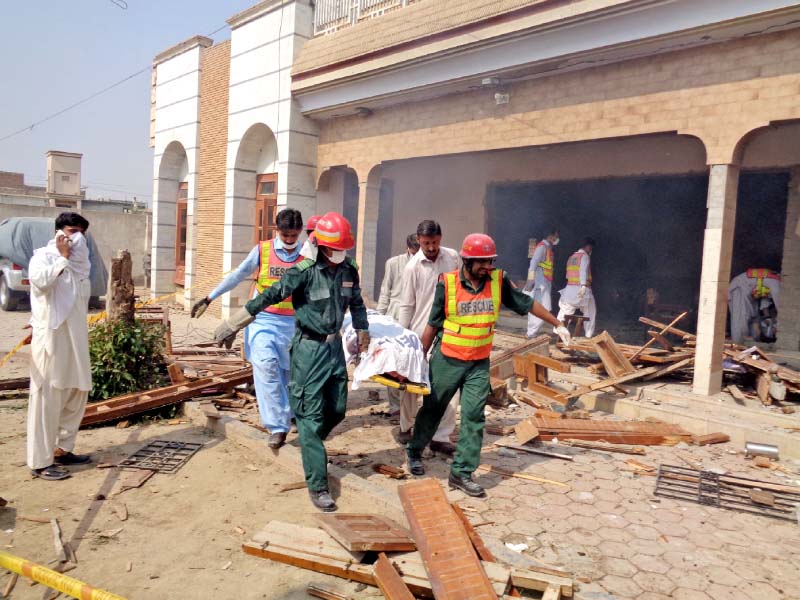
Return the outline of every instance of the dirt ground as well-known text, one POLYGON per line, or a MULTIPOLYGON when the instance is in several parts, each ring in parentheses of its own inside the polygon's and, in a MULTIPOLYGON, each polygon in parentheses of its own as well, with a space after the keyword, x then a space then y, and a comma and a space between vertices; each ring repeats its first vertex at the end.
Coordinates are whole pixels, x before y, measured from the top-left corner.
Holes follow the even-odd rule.
MULTIPOLYGON (((266 450, 262 458, 229 442, 216 439, 202 429, 188 424, 168 425, 156 423, 121 429, 102 427, 80 432, 78 451, 93 453, 95 465, 73 469, 73 477, 62 482, 47 482, 33 478, 25 465, 25 398, 0 400, 0 493, 10 504, 0 510, 0 549, 45 565, 55 558, 51 526, 16 518, 20 516, 58 519, 65 538, 76 551, 79 566, 68 575, 128 598, 226 598, 287 600, 308 598, 304 588, 310 581, 325 582, 356 589, 340 580, 243 554, 240 544, 272 519, 313 526, 313 510, 303 489, 278 493, 279 486, 299 480, 270 461, 266 450), (95 468, 97 463, 118 461, 153 439, 169 439, 204 443, 204 447, 175 474, 157 474, 138 489, 129 490, 112 499, 96 500, 100 496, 108 498, 127 471, 95 468), (111 505, 125 504, 129 517, 121 522, 111 505)), ((20 579, 11 597, 20 600, 42 598, 43 588, 20 579)), ((372 509, 364 499, 346 493, 338 502, 349 511, 368 511, 372 509)), ((8 575, 0 575, 0 589, 4 588, 8 575)))

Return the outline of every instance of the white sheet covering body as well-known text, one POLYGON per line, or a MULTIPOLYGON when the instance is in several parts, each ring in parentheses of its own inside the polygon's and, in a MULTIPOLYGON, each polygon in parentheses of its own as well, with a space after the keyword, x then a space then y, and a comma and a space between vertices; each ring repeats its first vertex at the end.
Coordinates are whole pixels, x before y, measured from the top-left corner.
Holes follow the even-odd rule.
MULTIPOLYGON (((371 340, 368 352, 361 359, 353 374, 352 390, 357 390, 362 382, 367 381, 371 376, 395 372, 412 382, 429 387, 429 368, 420 338, 416 333, 402 327, 390 317, 383 315, 373 310, 368 310, 369 331, 371 340)), ((357 354, 357 334, 352 325, 352 320, 349 312, 345 317, 342 328, 342 340, 346 360, 348 364, 357 354)))

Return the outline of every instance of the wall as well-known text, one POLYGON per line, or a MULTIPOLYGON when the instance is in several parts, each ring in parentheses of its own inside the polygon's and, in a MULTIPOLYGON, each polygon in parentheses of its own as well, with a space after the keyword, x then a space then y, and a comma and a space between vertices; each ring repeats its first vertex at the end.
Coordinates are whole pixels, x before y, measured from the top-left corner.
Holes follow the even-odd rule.
MULTIPOLYGON (((194 236, 190 243, 194 248, 198 271, 195 287, 186 292, 190 302, 208 294, 221 278, 223 261, 223 235, 225 209, 226 159, 227 145, 229 69, 230 65, 230 40, 203 50, 202 59, 202 75, 200 85, 200 119, 198 172, 198 194, 195 218, 194 236)), ((219 302, 211 306, 212 312, 219 314, 219 302)))
MULTIPOLYGON (((127 249, 131 254, 134 280, 137 285, 144 285, 143 257, 149 249, 149 238, 151 215, 147 212, 126 214, 103 211, 81 211, 82 215, 91 223, 89 230, 97 243, 107 267, 111 258, 115 256, 118 250, 127 249)), ((63 210, 58 208, 44 207, 14 206, 0 204, 0 221, 10 217, 41 217, 55 219, 63 210)))

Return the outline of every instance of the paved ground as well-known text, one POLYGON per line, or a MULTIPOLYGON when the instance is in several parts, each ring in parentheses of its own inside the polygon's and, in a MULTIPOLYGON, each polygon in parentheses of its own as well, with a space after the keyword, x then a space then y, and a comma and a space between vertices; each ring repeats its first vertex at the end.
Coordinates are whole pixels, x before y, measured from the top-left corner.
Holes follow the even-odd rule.
MULTIPOLYGON (((488 498, 475 500, 455 491, 448 494, 462 505, 490 547, 506 561, 533 561, 573 572, 581 588, 576 597, 589 600, 738 599, 762 600, 800 598, 800 530, 798 524, 655 497, 653 493, 655 477, 638 475, 625 461, 632 457, 559 447, 558 451, 575 456, 573 463, 525 454, 503 455, 491 443, 498 438, 487 436, 482 463, 560 483, 541 483, 483 473, 477 479, 488 489, 488 498), (505 547, 511 543, 520 553, 505 547)), ((299 523, 309 517, 306 499, 266 494, 270 472, 250 473, 241 466, 255 459, 229 449, 230 462, 213 465, 213 487, 191 489, 192 470, 203 466, 199 459, 186 467, 187 488, 173 490, 164 510, 177 503, 182 519, 188 519, 186 545, 192 548, 203 542, 203 560, 172 556, 182 567, 168 562, 170 572, 200 562, 218 578, 218 591, 225 595, 242 581, 263 582, 269 569, 278 568, 287 581, 312 577, 301 570, 273 566, 239 555, 236 544, 204 544, 230 532, 221 514, 236 510, 234 521, 249 531, 271 515, 300 512, 299 523), (211 524, 193 519, 191 510, 208 502, 205 494, 212 494, 214 511, 205 513, 211 524), (235 572, 218 571, 229 560, 234 560, 235 572), (187 504, 187 493, 193 493, 196 504, 187 504)), ((389 415, 384 387, 372 386, 351 394, 347 419, 335 432, 327 447, 340 452, 332 461, 392 491, 399 483, 372 472, 374 463, 404 466, 404 454, 391 437, 397 420, 389 415)), ((792 475, 754 468, 731 444, 702 447, 651 447, 638 461, 649 465, 684 464, 680 455, 738 475, 783 483, 800 483, 795 462, 781 463, 792 475)), ((208 315, 198 322, 176 313, 172 316, 176 344, 204 340, 217 321, 208 315)), ((526 406, 488 412, 488 422, 512 424, 531 412, 526 406)), ((449 467, 445 456, 427 457, 428 473, 444 481, 449 467)), ((0 480, 0 487, 14 490, 25 469, 17 468, 0 480)), ((18 415, 14 427, 16 461, 21 461, 22 424, 18 415)), ((33 555, 43 560, 51 550, 43 533, 33 555)), ((291 591, 276 595, 251 591, 237 597, 294 598, 291 591)), ((360 510, 358 498, 342 498, 339 504, 348 511, 360 510)), ((112 581, 127 579, 117 563, 112 581)), ((113 515, 108 515, 99 530, 114 527, 113 515)), ((135 551, 154 545, 143 536, 135 551)), ((86 498, 86 489, 76 487, 73 498, 86 498)), ((149 498, 154 495, 144 490, 126 493, 149 498)), ((23 541, 37 526, 24 526, 23 541)), ((33 491, 40 486, 28 480, 24 486, 33 491)), ((86 506, 74 508, 78 520, 86 506)), ((159 570, 136 570, 140 573, 159 574, 159 570)), ((155 527, 167 526, 167 520, 159 519, 155 527)), ((103 583, 102 571, 91 571, 103 583)), ((12 544, 23 544, 16 535, 12 544)), ((38 500, 32 493, 27 502, 38 500)), ((12 468, 6 463, 3 474, 12 468)))

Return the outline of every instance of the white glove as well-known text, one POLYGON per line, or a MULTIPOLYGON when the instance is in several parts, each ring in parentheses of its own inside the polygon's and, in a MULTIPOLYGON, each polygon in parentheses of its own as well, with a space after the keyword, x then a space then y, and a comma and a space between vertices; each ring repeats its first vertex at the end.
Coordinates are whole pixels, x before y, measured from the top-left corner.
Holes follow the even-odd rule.
POLYGON ((565 345, 565 346, 569 346, 571 342, 571 336, 568 330, 565 326, 562 325, 554 328, 554 333, 559 336, 561 340, 565 345))
POLYGON ((582 300, 585 296, 587 291, 587 286, 585 285, 581 285, 577 297, 582 300))

